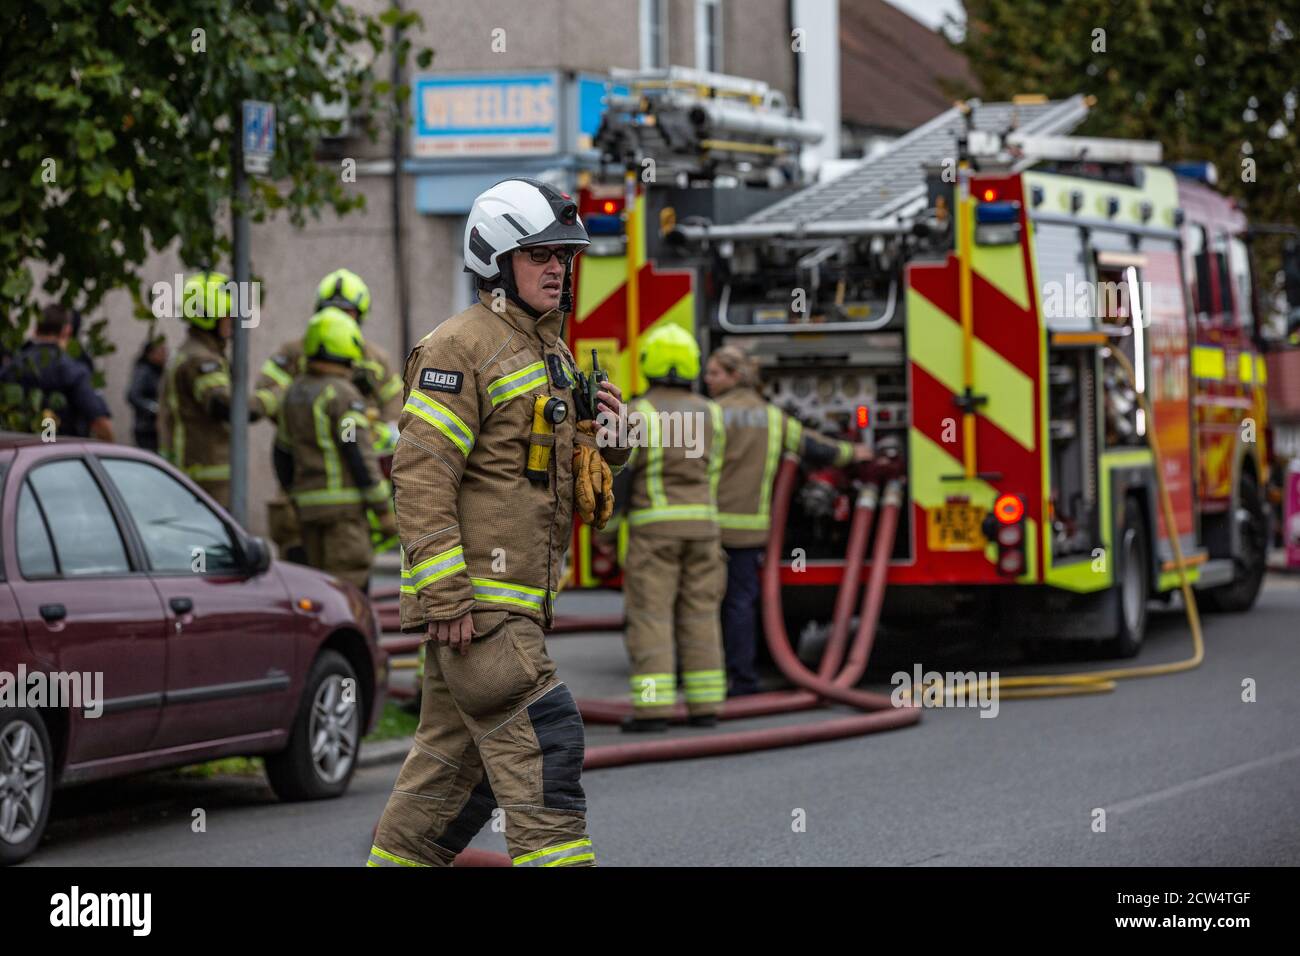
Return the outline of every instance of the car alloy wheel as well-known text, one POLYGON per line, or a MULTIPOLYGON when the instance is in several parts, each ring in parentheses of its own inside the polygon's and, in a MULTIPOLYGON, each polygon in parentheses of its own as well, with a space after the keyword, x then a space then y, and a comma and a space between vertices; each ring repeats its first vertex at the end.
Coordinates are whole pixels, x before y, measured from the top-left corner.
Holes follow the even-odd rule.
POLYGON ((347 776, 356 757, 359 732, 359 714, 355 698, 355 689, 352 695, 345 694, 344 677, 332 673, 318 686, 313 703, 309 727, 312 761, 317 774, 324 783, 335 783, 347 776))
POLYGON ((45 753, 39 736, 31 724, 19 718, 0 730, 0 840, 10 844, 20 844, 29 839, 37 826, 46 797, 45 753))

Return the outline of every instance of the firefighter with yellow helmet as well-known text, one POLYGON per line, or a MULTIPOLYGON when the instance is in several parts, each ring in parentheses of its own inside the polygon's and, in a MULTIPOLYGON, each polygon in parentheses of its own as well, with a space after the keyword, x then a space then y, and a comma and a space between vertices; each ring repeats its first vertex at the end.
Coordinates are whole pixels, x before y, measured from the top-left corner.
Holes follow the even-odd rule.
POLYGON ((678 698, 678 670, 691 726, 714 726, 726 691, 718 607, 725 581, 725 561, 720 543, 716 511, 717 486, 726 442, 720 407, 691 390, 700 370, 700 352, 694 337, 682 327, 669 323, 655 327, 640 342, 640 367, 650 386, 630 407, 630 435, 640 429, 628 467, 631 476, 628 499, 628 546, 623 566, 627 648, 631 665, 630 685, 634 714, 622 723, 626 732, 666 730, 667 718, 678 698))
MULTIPOLYGON (((354 364, 351 371, 353 381, 366 401, 376 453, 381 456, 391 456, 396 440, 396 422, 401 410, 403 382, 386 350, 366 340, 362 359, 354 364)), ((295 338, 282 344, 262 365, 256 387, 268 409, 268 415, 274 416, 285 392, 305 368, 303 338, 295 338)), ((368 315, 371 304, 371 294, 366 284, 355 272, 341 268, 328 273, 318 284, 315 308, 318 312, 327 307, 335 307, 350 315, 360 327, 368 315)), ((268 501, 268 524, 271 537, 282 555, 292 560, 306 560, 291 504, 283 495, 268 501)), ((382 544, 383 536, 374 534, 375 541, 382 544)))
POLYGON ((312 317, 302 343, 305 371, 286 391, 280 404, 274 461, 277 479, 295 508, 307 563, 367 590, 372 560, 371 528, 374 524, 390 535, 396 534, 389 484, 378 467, 364 399, 352 381, 353 366, 364 360, 364 342, 358 325, 345 311, 327 306, 312 317))
MULTIPOLYGON (((207 271, 188 276, 183 286, 181 316, 189 325, 187 336, 166 367, 160 384, 158 425, 160 453, 189 476, 223 506, 229 505, 230 467, 229 463, 231 382, 225 346, 233 331, 233 300, 230 279, 222 273, 207 271)), ((264 395, 254 394, 249 407, 249 421, 255 421, 267 413, 264 395)))
POLYGON ((428 636, 419 728, 376 831, 368 866, 448 866, 499 807, 504 814, 506 843, 515 866, 543 867, 594 865, 595 851, 586 829, 586 801, 580 778, 586 742, 576 702, 546 650, 543 629, 552 623, 575 512, 598 526, 607 512, 593 508, 592 475, 621 465, 627 458, 607 424, 580 442, 578 416, 621 415, 619 390, 606 382, 592 395, 563 339, 573 258, 590 243, 573 198, 541 181, 511 178, 484 191, 471 207, 464 238, 466 268, 475 274, 480 296, 473 306, 439 324, 413 348, 405 367, 406 400, 392 469, 403 553, 401 627, 428 636))

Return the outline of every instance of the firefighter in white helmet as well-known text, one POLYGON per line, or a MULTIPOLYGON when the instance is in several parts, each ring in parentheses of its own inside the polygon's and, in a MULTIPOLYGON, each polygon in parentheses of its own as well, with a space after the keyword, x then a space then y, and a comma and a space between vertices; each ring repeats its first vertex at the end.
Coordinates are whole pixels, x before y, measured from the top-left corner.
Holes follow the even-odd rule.
MULTIPOLYGON (((552 621, 574 510, 576 364, 562 338, 572 258, 589 243, 574 200, 551 186, 533 180, 511 179, 491 187, 476 199, 466 225, 464 262, 478 278, 479 302, 427 333, 408 356, 404 376, 407 393, 392 473, 402 554, 401 629, 429 636, 419 729, 375 834, 369 865, 448 865, 499 806, 504 810, 507 846, 516 866, 594 865, 580 775, 585 747, 581 717, 544 646, 543 631, 552 621)), ((622 409, 620 391, 606 383, 597 396, 598 411, 617 418, 622 409)), ((616 469, 627 459, 627 451, 605 446, 599 453, 616 469)), ((597 438, 612 447, 616 433, 602 428, 597 438)))

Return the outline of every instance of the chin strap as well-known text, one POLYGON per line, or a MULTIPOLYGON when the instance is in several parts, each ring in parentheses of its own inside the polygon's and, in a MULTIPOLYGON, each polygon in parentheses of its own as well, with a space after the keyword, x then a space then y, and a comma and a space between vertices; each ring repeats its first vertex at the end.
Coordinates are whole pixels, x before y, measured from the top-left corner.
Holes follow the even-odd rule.
POLYGON ((571 288, 571 281, 572 267, 574 260, 571 258, 566 264, 562 284, 562 293, 557 307, 560 312, 566 315, 572 312, 573 306, 573 298, 571 288))

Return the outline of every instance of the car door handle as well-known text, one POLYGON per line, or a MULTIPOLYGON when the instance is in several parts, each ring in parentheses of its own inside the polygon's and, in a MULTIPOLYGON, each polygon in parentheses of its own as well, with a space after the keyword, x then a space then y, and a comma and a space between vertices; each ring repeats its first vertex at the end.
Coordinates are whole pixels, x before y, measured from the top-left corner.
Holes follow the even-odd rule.
POLYGON ((190 598, 184 597, 175 597, 170 599, 169 604, 171 608, 176 614, 181 615, 190 613, 193 609, 193 602, 190 598))
POLYGON ((54 623, 65 618, 67 613, 65 605, 58 603, 40 605, 39 611, 42 617, 47 623, 54 623))

